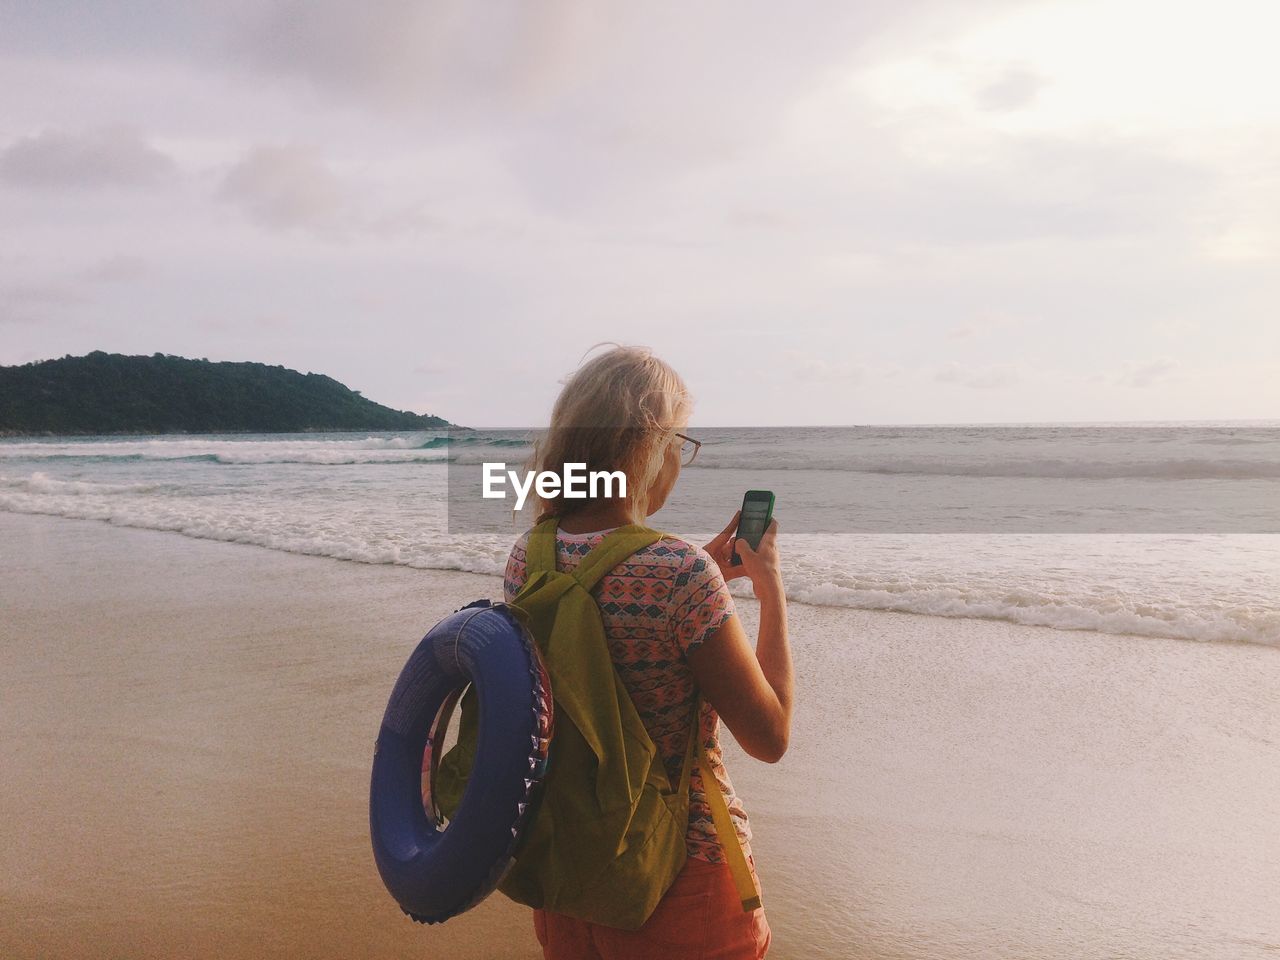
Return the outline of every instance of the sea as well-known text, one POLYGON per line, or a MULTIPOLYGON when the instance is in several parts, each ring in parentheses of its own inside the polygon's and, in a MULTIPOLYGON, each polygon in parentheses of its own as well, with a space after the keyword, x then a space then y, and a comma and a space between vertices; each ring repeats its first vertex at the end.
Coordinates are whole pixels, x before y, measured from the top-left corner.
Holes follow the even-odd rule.
MULTIPOLYGON (((783 573, 789 599, 794 603, 907 612, 942 618, 975 618, 1167 640, 1280 645, 1280 421, 1203 423, 797 427, 688 429, 703 445, 651 525, 702 544, 730 520, 746 488, 774 491, 783 573)), ((512 514, 509 502, 480 504, 473 496, 482 463, 524 464, 537 429, 14 439, 0 441, 0 511, 76 518, 343 561, 501 575, 514 534, 529 524, 528 514, 512 514)), ((745 580, 733 581, 735 593, 750 595, 745 580)))

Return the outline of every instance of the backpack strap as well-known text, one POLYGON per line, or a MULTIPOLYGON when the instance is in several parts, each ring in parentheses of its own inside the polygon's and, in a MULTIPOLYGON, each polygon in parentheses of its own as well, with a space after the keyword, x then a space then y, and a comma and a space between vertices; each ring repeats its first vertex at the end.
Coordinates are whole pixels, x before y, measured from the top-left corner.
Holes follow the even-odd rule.
MULTIPOLYGON (((572 573, 573 578, 589 592, 601 578, 627 557, 664 536, 662 532, 637 524, 620 526, 607 534, 598 545, 592 548, 572 573)), ((540 572, 556 573, 556 534, 559 518, 549 517, 531 529, 526 546, 526 567, 529 578, 540 572)))
POLYGON ((701 698, 698 697, 695 718, 698 764, 702 776, 704 791, 711 809, 718 840, 728 862, 744 912, 751 912, 761 907, 762 903, 739 839, 733 826, 727 803, 707 759, 700 727, 701 698))
POLYGON ((550 517, 536 525, 530 532, 526 546, 526 567, 529 577, 541 572, 556 573, 556 550, 555 537, 559 518, 550 517))
POLYGON ((663 533, 637 524, 621 526, 607 534, 600 543, 593 547, 573 571, 572 576, 585 590, 590 591, 601 578, 628 557, 662 538, 663 533))
POLYGON ((692 727, 683 766, 678 795, 688 796, 691 780, 691 771, 696 762, 702 774, 704 791, 711 810, 718 841, 729 865, 744 912, 751 912, 763 905, 730 815, 727 803, 706 757, 705 746, 701 733, 701 710, 703 701, 699 692, 695 696, 692 727))

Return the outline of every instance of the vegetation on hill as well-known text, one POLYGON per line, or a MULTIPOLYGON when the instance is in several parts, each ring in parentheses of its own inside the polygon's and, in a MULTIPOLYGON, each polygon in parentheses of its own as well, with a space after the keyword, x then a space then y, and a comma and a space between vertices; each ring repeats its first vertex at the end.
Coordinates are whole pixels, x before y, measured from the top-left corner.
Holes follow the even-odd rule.
POLYGON ((328 376, 251 362, 212 362, 156 353, 151 356, 129 356, 96 351, 82 357, 69 357, 0 368, 0 435, 48 435, 279 432, 442 429, 451 425, 439 417, 395 410, 371 401, 328 376))

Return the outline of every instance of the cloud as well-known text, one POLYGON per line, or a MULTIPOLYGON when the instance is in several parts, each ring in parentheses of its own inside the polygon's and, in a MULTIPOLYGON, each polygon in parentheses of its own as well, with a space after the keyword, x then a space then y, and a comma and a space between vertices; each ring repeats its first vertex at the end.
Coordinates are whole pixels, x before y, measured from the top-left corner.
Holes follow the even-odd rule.
POLYGON ((66 318, 77 308, 95 301, 101 285, 121 283, 141 275, 145 270, 144 260, 137 257, 120 255, 93 262, 86 268, 45 271, 43 277, 29 264, 21 266, 21 280, 10 281, 0 278, 0 324, 22 324, 37 325, 66 318))
POLYGON ((425 4, 412 0, 377 0, 366 9, 357 9, 341 0, 279 0, 262 5, 258 16, 244 22, 234 40, 235 51, 264 72, 299 77, 326 91, 388 103, 411 104, 419 108, 436 105, 468 90, 473 101, 481 91, 510 93, 522 59, 518 43, 522 35, 531 40, 539 37, 534 20, 559 14, 564 5, 470 5, 454 0, 425 4))
POLYGON ((332 101, 335 96, 394 113, 406 127, 493 141, 494 153, 536 202, 559 212, 634 200, 643 188, 664 187, 684 175, 768 146, 790 118, 796 99, 851 69, 886 34, 923 19, 935 29, 983 10, 1012 5, 1010 0, 973 0, 963 15, 943 0, 904 0, 898 4, 850 3, 827 0, 798 18, 782 5, 714 0, 697 4, 584 4, 569 0, 521 4, 480 4, 457 0, 376 0, 370 8, 339 0, 275 0, 235 31, 233 55, 265 75, 300 80, 332 101))
POLYGON ((792 377, 797 380, 808 382, 824 381, 829 382, 859 383, 863 381, 867 374, 866 366, 855 361, 820 357, 799 350, 786 350, 783 354, 790 364, 792 377))
POLYGON ((228 333, 242 336, 249 331, 261 331, 265 330, 287 332, 299 328, 299 320, 294 316, 277 313, 267 313, 256 311, 249 314, 239 316, 217 315, 207 315, 196 321, 195 326, 203 333, 224 334, 228 333))
POLYGON ((118 283, 134 279, 144 274, 147 268, 146 262, 142 257, 120 254, 100 260, 83 271, 82 278, 95 283, 118 283))
POLYGON ((945 383, 956 383, 974 389, 993 389, 1011 386, 1019 382, 1020 377, 1016 369, 1007 365, 995 365, 976 370, 966 369, 955 361, 949 361, 938 369, 934 375, 935 381, 945 383))
POLYGON ((975 100, 981 109, 991 112, 1008 112, 1030 106, 1034 103, 1040 91, 1048 83, 1045 79, 1030 69, 1020 66, 1009 66, 995 79, 981 86, 975 94, 975 100))
POLYGON ((966 322, 955 325, 947 330, 947 336, 954 340, 967 340, 990 336, 1019 326, 1025 322, 1023 317, 1003 312, 985 311, 973 316, 966 322))
POLYGON ((77 289, 75 284, 60 280, 24 281, 14 283, 0 284, 0 326, 11 325, 39 325, 56 315, 85 302, 85 298, 77 289))
POLYGON ((340 224, 349 212, 350 203, 344 186, 313 150, 295 145, 256 147, 228 172, 218 192, 220 198, 239 207, 256 222, 274 228, 331 228, 340 224))
POLYGON ((763 230, 768 231, 782 230, 796 226, 793 218, 776 211, 764 209, 734 208, 726 214, 725 221, 728 226, 735 229, 763 230))
POLYGON ((47 188, 142 187, 161 181, 175 170, 175 164, 169 156, 147 143, 136 129, 123 126, 109 126, 77 134, 52 129, 14 141, 0 153, 0 178, 15 185, 47 188))
POLYGON ((361 167, 366 176, 359 185, 339 176, 315 149, 307 146, 288 144, 284 145, 259 145, 249 150, 224 176, 217 191, 218 198, 240 208, 250 219, 265 227, 281 230, 304 229, 324 236, 349 238, 353 234, 386 238, 402 234, 441 229, 442 221, 427 210, 424 201, 410 199, 417 184, 391 181, 378 171, 377 162, 361 167))
POLYGON ((1178 361, 1166 356, 1157 358, 1136 367, 1126 365, 1118 379, 1120 384, 1136 388, 1146 388, 1168 378, 1179 366, 1178 361))
POLYGON ((74 284, 51 281, 49 282, 25 282, 8 285, 0 289, 0 299, 12 304, 43 306, 60 306, 81 303, 85 298, 76 291, 74 284))
POLYGON ((1216 184, 1211 168, 1167 154, 1158 143, 1108 134, 1094 141, 1035 136, 994 139, 988 151, 973 155, 960 139, 952 143, 941 127, 927 136, 941 138, 926 151, 906 133, 903 140, 881 143, 882 157, 860 181, 865 187, 848 191, 827 206, 825 215, 858 224, 881 241, 975 246, 1054 238, 1077 240, 1088 237, 1163 234, 1181 228, 1216 184))

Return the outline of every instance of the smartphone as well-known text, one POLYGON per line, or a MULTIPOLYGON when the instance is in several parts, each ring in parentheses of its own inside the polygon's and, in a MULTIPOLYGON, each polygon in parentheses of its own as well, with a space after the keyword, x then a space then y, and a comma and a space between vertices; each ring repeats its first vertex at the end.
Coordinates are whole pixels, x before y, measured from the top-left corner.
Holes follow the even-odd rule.
MULTIPOLYGON (((758 548, 761 540, 770 522, 774 505, 774 495, 771 491, 761 490, 748 490, 744 497, 736 533, 736 537, 744 538, 754 551, 758 548)), ((741 561, 735 549, 731 556, 732 563, 737 566, 741 561)))

